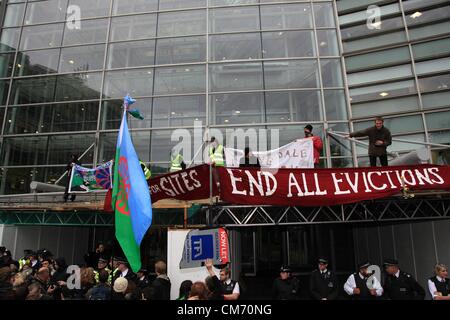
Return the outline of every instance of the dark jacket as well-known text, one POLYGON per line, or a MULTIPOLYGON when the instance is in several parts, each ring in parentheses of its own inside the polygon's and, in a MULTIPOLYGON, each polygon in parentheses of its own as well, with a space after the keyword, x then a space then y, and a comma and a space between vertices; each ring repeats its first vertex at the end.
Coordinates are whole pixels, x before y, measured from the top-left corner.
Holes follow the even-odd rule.
POLYGON ((170 294, 171 284, 170 279, 166 276, 168 275, 159 275, 153 282, 151 286, 150 290, 148 290, 147 298, 150 300, 170 300, 170 294))
POLYGON ((250 167, 259 168, 261 167, 258 158, 253 156, 249 156, 251 157, 245 157, 241 158, 239 167, 242 168, 250 167))
POLYGON ((386 275, 383 286, 384 292, 384 297, 391 300, 423 300, 425 296, 425 291, 423 287, 409 274, 405 272, 400 271, 398 278, 393 275, 386 275))
POLYGON ((363 130, 355 132, 350 133, 350 137, 363 137, 367 136, 369 139, 369 145, 368 152, 369 156, 378 156, 385 155, 387 152, 386 147, 392 144, 391 135, 389 130, 383 126, 379 130, 374 126, 363 130), (378 146, 374 144, 378 140, 383 141, 383 145, 378 146))
POLYGON ((272 295, 273 300, 297 300, 299 293, 299 282, 297 278, 293 277, 289 277, 288 279, 284 280, 280 278, 275 279, 273 284, 272 295))
POLYGON ((328 300, 334 300, 337 298, 339 290, 338 287, 338 283, 335 275, 332 271, 327 270, 325 274, 321 274, 320 270, 314 270, 311 275, 310 280, 310 290, 312 297, 316 300, 320 300, 325 297, 328 300))

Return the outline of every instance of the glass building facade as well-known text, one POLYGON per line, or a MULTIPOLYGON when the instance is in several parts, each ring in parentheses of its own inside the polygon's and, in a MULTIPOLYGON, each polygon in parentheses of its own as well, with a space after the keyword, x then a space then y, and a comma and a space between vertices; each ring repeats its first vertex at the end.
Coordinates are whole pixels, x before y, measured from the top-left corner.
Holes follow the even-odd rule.
MULTIPOLYGON (((113 158, 121 113, 122 97, 128 93, 138 100, 137 105, 146 120, 130 120, 133 141, 141 160, 150 163, 153 174, 166 173, 169 167, 172 130, 182 128, 193 134, 194 122, 201 121, 203 129, 249 128, 279 130, 280 145, 302 137, 305 124, 313 124, 315 135, 320 135, 326 144, 320 158, 322 167, 354 166, 365 163, 367 150, 326 135, 325 130, 346 131, 359 129, 372 124, 374 115, 383 115, 395 137, 426 142, 450 143, 450 109, 449 105, 450 67, 450 1, 371 1, 189 0, 53 0, 39 1, 1 0, 0 93, 1 152, 0 157, 0 194, 29 192, 29 183, 33 180, 53 183, 64 171, 71 154, 89 150, 82 160, 83 165, 92 166, 113 158), (381 11, 381 24, 372 29, 367 27, 367 5, 378 5, 381 11)), ((416 149, 417 145, 395 142, 389 150, 401 153, 416 149)), ((435 151, 433 161, 445 161, 445 153, 435 151)))

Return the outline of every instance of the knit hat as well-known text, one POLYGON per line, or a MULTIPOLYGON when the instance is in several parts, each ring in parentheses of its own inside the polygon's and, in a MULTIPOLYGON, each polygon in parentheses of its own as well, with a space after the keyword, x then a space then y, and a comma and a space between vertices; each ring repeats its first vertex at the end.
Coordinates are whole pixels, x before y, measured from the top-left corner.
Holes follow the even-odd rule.
POLYGON ((118 293, 124 293, 127 289, 128 285, 128 281, 127 279, 123 277, 120 277, 116 279, 113 286, 114 291, 118 293))

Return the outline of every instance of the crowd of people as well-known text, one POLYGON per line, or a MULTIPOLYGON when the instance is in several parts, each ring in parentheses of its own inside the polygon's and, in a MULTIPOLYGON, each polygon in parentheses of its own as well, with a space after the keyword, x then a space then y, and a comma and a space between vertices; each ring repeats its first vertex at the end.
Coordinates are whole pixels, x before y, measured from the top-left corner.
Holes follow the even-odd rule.
MULTIPOLYGON (((0 300, 170 300, 171 282, 167 274, 167 267, 165 261, 157 261, 154 266, 154 273, 150 274, 147 269, 140 269, 137 273, 133 273, 125 258, 119 257, 107 257, 103 244, 99 244, 95 251, 85 255, 85 264, 79 268, 79 282, 77 286, 71 286, 71 273, 64 258, 54 258, 50 251, 43 249, 37 251, 25 250, 24 257, 17 261, 12 258, 11 252, 4 247, 0 247, 0 300)), ((416 281, 412 275, 400 269, 398 260, 388 259, 384 261, 384 277, 380 280, 374 274, 369 272, 370 263, 366 261, 358 264, 358 271, 350 275, 344 285, 339 283, 336 276, 329 268, 329 264, 327 258, 319 258, 316 269, 311 273, 308 288, 311 299, 320 300, 334 300, 342 298, 341 291, 350 299, 359 300, 381 299, 400 300, 424 300, 426 293, 425 289, 416 281)), ((214 270, 212 260, 206 259, 205 266, 208 276, 204 281, 196 281, 186 280, 181 283, 177 300, 235 300, 242 299, 242 292, 239 282, 232 280, 229 266, 223 267, 217 276, 214 270)), ((280 276, 274 280, 272 290, 272 300, 299 300, 299 292, 306 287, 293 275, 289 266, 281 266, 280 276)), ((428 278, 428 291, 434 300, 450 300, 450 283, 447 266, 438 263, 435 267, 435 276, 428 278)))

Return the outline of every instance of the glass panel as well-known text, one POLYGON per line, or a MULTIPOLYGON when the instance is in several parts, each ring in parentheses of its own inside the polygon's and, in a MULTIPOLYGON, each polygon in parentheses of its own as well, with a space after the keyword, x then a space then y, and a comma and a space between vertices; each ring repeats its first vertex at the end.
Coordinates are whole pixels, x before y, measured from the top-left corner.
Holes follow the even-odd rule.
POLYGON ((399 78, 407 77, 408 76, 412 76, 411 67, 410 63, 404 65, 379 69, 357 73, 353 73, 348 75, 348 85, 356 85, 373 82, 387 80, 391 80, 399 78))
POLYGON ((59 72, 71 72, 86 71, 102 69, 104 60, 105 45, 94 45, 78 47, 61 48, 61 57, 59 67, 59 72))
POLYGON ((328 121, 333 120, 347 120, 347 110, 345 100, 345 94, 343 90, 324 90, 324 96, 326 113, 326 117, 328 121))
POLYGON ((186 96, 168 97, 154 98, 152 127, 171 127, 190 126, 194 126, 194 121, 200 121, 205 124, 206 112, 206 99, 204 95, 200 95, 196 96, 186 96))
POLYGON ((72 45, 90 43, 105 42, 106 40, 108 24, 108 19, 97 19, 95 20, 81 20, 81 29, 71 29, 65 28, 63 44, 66 45, 72 45))
POLYGON ((118 17, 112 18, 111 23, 111 28, 110 41, 124 40, 142 39, 155 37, 156 33, 156 14, 147 14, 143 15, 118 17))
POLYGON ((141 12, 156 11, 158 8, 158 4, 159 0, 114 0, 113 14, 119 14, 136 13, 141 12))
POLYGON ((179 67, 171 67, 157 68, 155 71, 155 94, 166 94, 189 93, 201 93, 205 91, 205 66, 183 66, 179 67))
MULTIPOLYGON (((5 105, 6 103, 9 87, 10 80, 0 80, 0 105, 5 105)), ((12 98, 14 96, 11 96, 11 100, 12 98)), ((11 105, 11 102, 10 103, 11 105)))
POLYGON ((436 40, 412 45, 412 49, 415 59, 418 59, 434 57, 442 55, 448 55, 450 52, 450 38, 446 38, 444 39, 436 40))
POLYGON ((96 130, 97 126, 98 108, 98 102, 87 102, 85 103, 62 104, 54 105, 28 106, 15 107, 8 109, 7 121, 5 131, 9 134, 22 134, 38 132, 52 132, 75 131, 96 130))
POLYGON ((5 19, 4 17, 3 27, 19 26, 22 25, 23 17, 25 9, 25 4, 11 4, 7 6, 6 10, 5 19))
POLYGON ((347 72, 354 71, 360 69, 362 69, 385 66, 383 65, 396 64, 402 62, 407 62, 411 61, 409 52, 408 47, 402 47, 398 48, 390 49, 370 53, 347 57, 345 58, 346 68, 347 72))
POLYGON ((49 25, 44 25, 25 27, 23 28, 20 45, 20 49, 23 50, 38 48, 59 47, 61 45, 62 35, 64 24, 53 24, 49 25))
POLYGON ((105 98, 121 98, 128 94, 132 95, 133 97, 142 96, 148 96, 152 95, 153 89, 153 69, 148 68, 146 69, 115 71, 107 72, 105 76, 104 92, 105 98))
POLYGON ((423 78, 419 78, 419 85, 421 92, 428 92, 432 91, 445 90, 450 88, 450 74, 443 74, 445 75, 441 75, 423 78))
POLYGON ((12 73, 14 62, 14 53, 10 53, 8 54, 0 54, 0 77, 9 77, 12 73))
POLYGON ((334 168, 350 168, 354 167, 353 159, 351 158, 332 158, 331 161, 331 167, 334 168))
MULTIPOLYGON (((111 129, 119 129, 121 121, 123 112, 123 100, 111 100, 109 101, 104 101, 102 109, 102 117, 101 126, 102 130, 111 129)), ((128 117, 128 125, 130 129, 141 128, 151 128, 152 98, 142 98, 137 100, 133 107, 138 109, 144 118, 143 120, 137 119, 131 116, 128 117)))
POLYGON ((432 93, 422 94, 422 99, 423 107, 426 108, 435 108, 440 107, 449 106, 450 96, 450 91, 444 91, 446 92, 432 93))
MULTIPOLYGON (((435 131, 437 132, 433 132, 429 133, 430 141, 432 143, 446 144, 450 144, 450 131, 435 131)), ((443 155, 441 153, 441 158, 440 163, 438 161, 438 164, 443 164, 449 165, 450 163, 450 159, 449 149, 445 149, 446 160, 442 159, 443 155)))
POLYGON ((46 74, 57 73, 60 49, 51 49, 47 50, 41 50, 35 51, 19 52, 18 54, 15 71, 15 76, 26 76, 31 75, 46 74))
POLYGON ((409 29, 409 33, 410 39, 411 41, 419 39, 443 34, 447 34, 450 27, 450 23, 448 20, 447 22, 437 23, 432 24, 417 28, 411 28, 409 29))
POLYGON ((367 6, 371 4, 375 4, 381 2, 383 2, 383 0, 341 0, 336 2, 337 6, 337 8, 339 12, 344 11, 351 9, 357 9, 355 8, 363 7, 363 9, 367 8, 367 6))
MULTIPOLYGON (((268 128, 272 130, 275 129, 279 131, 279 145, 280 147, 284 145, 292 142, 296 140, 304 137, 303 128, 304 130, 304 125, 287 125, 285 126, 273 126, 275 127, 269 126, 268 128)), ((324 135, 323 126, 319 124, 312 124, 313 128, 313 134, 320 137, 325 144, 324 135)), ((325 156, 325 147, 321 151, 321 156, 325 156)), ((271 141, 270 134, 270 130, 269 132, 268 141, 271 141)), ((274 147, 270 146, 268 147, 271 149, 274 147)))
POLYGON ((335 27, 334 16, 334 12, 333 7, 331 1, 330 3, 326 3, 316 4, 313 5, 314 9, 314 13, 315 23, 316 27, 335 27))
POLYGON ((260 26, 259 13, 258 7, 243 7, 241 8, 235 8, 213 9, 210 10, 209 27, 210 32, 214 33, 219 32, 247 31, 259 30, 260 26))
POLYGON ((342 72, 341 67, 339 59, 321 59, 320 61, 321 65, 322 83, 324 87, 343 87, 342 72))
MULTIPOLYGON (((69 158, 71 158, 71 154, 81 154, 87 150, 91 144, 95 142, 95 134, 80 134, 76 135, 58 135, 49 137, 49 148, 47 164, 67 164, 69 158)), ((81 159, 82 163, 87 164, 92 163, 93 161, 94 148, 91 148, 85 156, 81 159)))
POLYGON ((10 29, 2 29, 1 33, 0 44, 0 51, 3 52, 15 51, 17 49, 18 45, 20 30, 20 28, 12 28, 10 29))
POLYGON ((393 17, 395 18, 383 19, 379 22, 374 22, 368 25, 368 20, 363 24, 346 28, 341 28, 341 35, 343 40, 348 40, 352 38, 367 36, 373 36, 380 33, 385 33, 388 31, 393 30, 400 29, 404 30, 404 26, 403 21, 401 17, 393 17))
MULTIPOLYGON (((352 154, 351 150, 350 141, 330 135, 329 134, 330 140, 329 138, 330 146, 330 155, 331 157, 342 156, 351 156, 352 154)), ((333 124, 329 124, 329 129, 336 131, 345 132, 349 132, 349 128, 347 123, 337 123, 333 124)))
POLYGON ((242 90, 263 89, 262 70, 262 63, 248 63, 218 64, 210 65, 209 76, 210 91, 221 91, 242 90))
MULTIPOLYGON (((256 4, 260 1, 258 0, 208 0, 209 2, 209 6, 224 6, 231 5, 229 6, 244 4, 256 4)), ((274 2, 276 1, 271 1, 274 2)))
POLYGON ((205 7, 206 5, 207 0, 160 0, 159 8, 160 10, 175 9, 188 8, 205 7))
POLYGON ((335 30, 317 30, 317 40, 319 47, 319 55, 324 56, 339 56, 339 51, 336 32, 335 30))
POLYGON ((9 104, 24 104, 45 102, 54 101, 55 86, 56 82, 56 77, 36 77, 38 78, 33 78, 18 80, 14 80, 9 104))
MULTIPOLYGON (((106 162, 110 160, 115 158, 116 147, 118 132, 114 132, 116 133, 104 133, 100 134, 99 145, 99 151, 98 162, 106 162)), ((119 127, 120 125, 120 119, 119 121, 119 127)))
POLYGON ((8 166, 21 165, 44 164, 47 148, 47 136, 34 136, 31 137, 5 138, 3 145, 2 152, 3 165, 8 166))
MULTIPOLYGON (((367 17, 367 12, 365 7, 364 10, 357 12, 339 16, 339 21, 340 25, 350 24, 353 23, 361 21, 366 21, 367 17)), ((400 13, 399 3, 394 3, 392 4, 391 4, 379 7, 380 11, 381 18, 383 19, 383 16, 392 14, 396 13, 400 13)))
POLYGON ((362 101, 387 99, 392 97, 416 93, 415 84, 413 80, 407 80, 409 81, 404 81, 384 84, 380 85, 364 87, 357 88, 351 89, 349 93, 352 99, 352 103, 356 103, 362 101))
POLYGON ((446 19, 450 16, 450 6, 445 6, 434 9, 423 11, 417 11, 413 13, 404 15, 408 26, 414 26, 439 20, 446 19))
POLYGON ((100 98, 100 93, 102 73, 83 73, 81 74, 70 74, 66 75, 58 76, 56 90, 56 97, 55 101, 64 101, 83 100, 96 99, 100 98))
POLYGON ((249 59, 261 59, 261 39, 259 33, 250 33, 248 34, 240 34, 220 35, 210 36, 210 59, 214 61, 226 60, 249 59))
POLYGON ((288 61, 268 62, 264 62, 264 69, 265 85, 267 89, 316 88, 320 87, 317 64, 317 60, 300 60, 298 61, 288 61))
MULTIPOLYGON (((421 115, 411 115, 413 116, 408 116, 389 118, 384 118, 384 126, 390 130, 392 134, 398 134, 411 132, 418 131, 423 131, 424 129, 423 123, 421 115)), ((365 129, 374 126, 374 121, 365 121, 361 122, 354 122, 354 130, 357 131, 365 129)))
POLYGON ((239 93, 235 94, 228 94, 210 95, 210 118, 211 124, 231 124, 254 123, 259 123, 264 122, 264 100, 263 93, 239 93))
POLYGON ((399 31, 391 33, 387 34, 384 34, 372 37, 367 37, 352 41, 343 42, 344 52, 348 52, 367 49, 374 48, 391 44, 395 44, 407 41, 405 31, 399 31))
POLYGON ((50 183, 54 183, 65 171, 65 166, 63 167, 54 167, 44 168, 46 167, 31 168, 27 167, 23 168, 1 168, 0 175, 0 194, 17 194, 30 193, 30 183, 33 181, 38 181, 50 183))
POLYGON ((272 29, 306 28, 312 28, 312 22, 311 9, 310 4, 290 4, 288 5, 279 5, 261 6, 261 24, 263 30, 272 29))
POLYGON ((158 39, 157 42, 157 51, 156 64, 174 64, 179 63, 202 62, 206 61, 206 37, 201 36, 199 37, 186 37, 180 38, 158 39))
POLYGON ((311 57, 315 55, 315 47, 313 33, 312 31, 282 31, 278 32, 266 32, 262 33, 262 41, 264 58, 274 58, 297 57, 311 57))
POLYGON ((80 8, 82 15, 82 19, 87 18, 98 17, 109 16, 110 10, 111 0, 70 0, 69 5, 77 6, 80 8))
POLYGON ((320 91, 299 91, 277 92, 266 92, 266 102, 267 122, 286 122, 309 121, 318 121, 323 119, 320 96, 320 91))
POLYGON ((145 40, 143 41, 123 42, 110 44, 109 48, 108 57, 107 69, 130 67, 134 67, 152 65, 155 63, 155 40, 145 40))
MULTIPOLYGON (((392 141, 392 145, 387 149, 391 152, 395 152, 404 153, 416 150, 422 146, 415 143, 400 142, 396 141, 392 141)), ((421 142, 425 142, 425 135, 423 134, 413 134, 415 135, 396 136, 395 138, 408 140, 411 141, 421 142)))
POLYGON ((421 8, 432 5, 441 3, 445 3, 449 0, 428 0, 425 2, 422 0, 404 0, 403 3, 403 8, 406 12, 406 10, 411 10, 421 8))
POLYGON ((413 96, 411 97, 405 97, 385 100, 383 101, 376 101, 358 104, 352 104, 352 116, 355 118, 362 117, 377 116, 383 114, 397 113, 399 112, 406 111, 415 110, 419 109, 418 96, 413 96))
MULTIPOLYGON (((181 138, 171 141, 171 137, 173 132, 172 130, 154 130, 151 134, 151 162, 158 161, 170 161, 171 150, 177 143, 181 142, 181 138)), ((193 134, 192 130, 187 130, 189 131, 189 135, 182 136, 183 141, 192 141, 193 134)), ((194 154, 193 147, 194 143, 189 143, 191 150, 191 158, 194 154)), ((185 153, 184 156, 185 160, 188 160, 187 153, 185 153)), ((176 134, 174 138, 178 138, 176 134)))
POLYGON ((196 34, 204 34, 206 30, 206 10, 194 10, 192 11, 182 11, 176 12, 160 13, 158 17, 158 36, 174 36, 196 34))
POLYGON ((50 0, 46 1, 43 1, 31 3, 28 4, 25 16, 24 25, 53 22, 56 21, 63 21, 65 20, 67 5, 68 0, 50 0))
POLYGON ((427 124, 427 128, 428 130, 439 129, 446 129, 450 128, 450 111, 447 111, 443 112, 438 112, 425 114, 427 124))
POLYGON ((438 59, 420 62, 417 62, 415 65, 416 69, 416 73, 419 75, 427 74, 446 70, 450 70, 450 58, 441 58, 443 59, 438 59))

